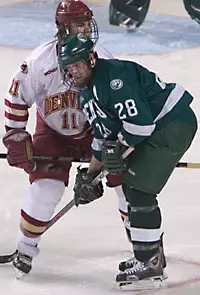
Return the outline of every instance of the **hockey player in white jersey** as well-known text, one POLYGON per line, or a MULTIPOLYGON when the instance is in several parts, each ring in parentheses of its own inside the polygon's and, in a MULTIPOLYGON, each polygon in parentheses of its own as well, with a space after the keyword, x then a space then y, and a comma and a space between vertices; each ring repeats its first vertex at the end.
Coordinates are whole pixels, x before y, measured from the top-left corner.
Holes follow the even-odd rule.
MULTIPOLYGON (((18 275, 29 273, 32 267, 32 260, 39 252, 38 244, 45 229, 54 212, 56 206, 60 200, 68 183, 71 162, 49 162, 38 161, 34 170, 32 166, 32 154, 44 156, 63 156, 81 158, 91 156, 91 145, 92 137, 91 130, 85 116, 78 106, 77 99, 78 88, 69 88, 69 84, 62 82, 65 80, 57 62, 57 52, 59 44, 63 37, 76 34, 81 32, 88 36, 96 43, 98 39, 98 29, 91 10, 81 1, 66 1, 59 3, 56 13, 56 20, 57 30, 56 39, 38 47, 27 57, 13 77, 9 90, 5 98, 5 124, 6 132, 3 141, 8 153, 7 160, 10 165, 24 169, 29 175, 30 183, 29 192, 21 208, 20 233, 17 245, 17 254, 13 262, 18 275), (26 127, 29 115, 28 110, 35 103, 37 112, 36 130, 33 137, 26 131, 26 127)), ((120 203, 120 211, 123 217, 127 217, 127 207, 126 202, 121 192, 121 187, 117 186, 120 203)), ((101 47, 96 45, 98 56, 104 58, 111 58, 110 54, 101 47)), ((103 195, 103 189, 100 183, 96 188, 96 199, 103 195)), ((115 179, 109 179, 110 185, 117 184, 115 179)), ((129 225, 126 221, 127 231, 129 225)))

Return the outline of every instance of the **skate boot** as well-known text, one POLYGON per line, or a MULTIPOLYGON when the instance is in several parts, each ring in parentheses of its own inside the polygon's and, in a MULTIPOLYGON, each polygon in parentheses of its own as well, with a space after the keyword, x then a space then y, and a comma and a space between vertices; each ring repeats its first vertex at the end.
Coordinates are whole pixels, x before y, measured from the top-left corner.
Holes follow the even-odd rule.
MULTIPOLYGON (((135 257, 132 257, 125 261, 122 261, 119 265, 119 270, 123 272, 130 268, 134 267, 135 263, 137 263, 137 261, 135 257)), ((159 249, 161 256, 161 262, 163 269, 165 269, 167 264, 166 261, 165 254, 164 256, 163 241, 163 234, 165 233, 162 233, 160 239, 160 244, 159 249)), ((167 279, 167 275, 164 271, 164 275, 163 279, 167 279)))
POLYGON ((136 28, 137 24, 135 21, 128 17, 123 14, 115 9, 112 4, 110 4, 109 11, 109 23, 112 25, 116 26, 120 26, 124 27, 128 30, 134 30, 136 28))
POLYGON ((109 22, 110 24, 115 26, 119 26, 120 21, 119 23, 120 14, 122 14, 114 8, 112 4, 110 4, 109 11, 109 22))
POLYGON ((160 253, 155 254, 152 258, 145 262, 141 262, 135 259, 133 267, 127 269, 123 272, 119 273, 116 277, 116 281, 119 285, 120 288, 126 288, 128 286, 132 288, 130 289, 137 290, 145 289, 148 290, 154 288, 158 288, 162 286, 163 276, 163 268, 161 260, 161 256, 160 253))
POLYGON ((33 257, 26 255, 18 251, 18 254, 17 252, 16 256, 13 261, 13 265, 15 268, 15 274, 17 279, 19 279, 26 275, 31 271, 32 267, 32 261, 33 257))
POLYGON ((137 26, 137 22, 133 20, 129 17, 124 16, 126 15, 121 15, 120 19, 120 23, 119 26, 123 27, 128 31, 133 31, 135 30, 137 26))

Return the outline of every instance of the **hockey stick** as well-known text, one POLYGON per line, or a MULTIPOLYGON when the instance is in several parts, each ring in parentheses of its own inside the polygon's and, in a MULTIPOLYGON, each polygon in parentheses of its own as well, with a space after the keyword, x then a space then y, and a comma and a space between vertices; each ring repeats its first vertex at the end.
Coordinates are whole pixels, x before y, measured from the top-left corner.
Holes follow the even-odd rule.
MULTIPOLYGON (((110 173, 106 170, 104 170, 100 172, 96 177, 96 178, 93 179, 92 184, 94 185, 98 184, 101 180, 109 174, 110 173)), ((125 159, 127 156, 128 158, 128 155, 132 153, 133 150, 134 152, 134 147, 130 147, 122 154, 122 158, 125 159)))
MULTIPOLYGON (((35 156, 37 155, 33 156, 33 160, 38 161, 36 160, 53 161, 61 161, 78 162, 89 162, 90 160, 90 158, 76 158, 60 156, 60 157, 42 156, 35 156)), ((176 167, 179 168, 186 168, 199 169, 200 167, 200 163, 184 162, 179 162, 176 167)), ((0 159, 6 159, 7 155, 6 153, 0 153, 0 159)))
MULTIPOLYGON (((72 199, 69 203, 60 210, 49 222, 46 228, 42 234, 43 234, 51 227, 66 213, 73 207, 74 207, 75 203, 74 199, 72 199)), ((5 255, 0 255, 0 264, 4 264, 9 263, 13 261, 17 253, 17 250, 11 254, 5 255)), ((103 178, 109 174, 109 172, 105 170, 103 170, 93 179, 92 184, 95 185, 99 183, 103 178)), ((132 147, 130 147, 123 153, 122 158, 124 159, 135 149, 132 147)))
MULTIPOLYGON (((60 157, 54 156, 42 156, 34 155, 33 158, 34 161, 40 160, 45 161, 67 161, 72 162, 70 161, 75 162, 89 162, 90 160, 90 158, 77 158, 61 156, 60 157)), ((0 159, 5 159, 7 158, 7 154, 5 153, 0 153, 0 159)))
POLYGON ((176 167, 181 168, 188 168, 199 169, 200 167, 200 163, 196 163, 186 162, 179 162, 176 167))

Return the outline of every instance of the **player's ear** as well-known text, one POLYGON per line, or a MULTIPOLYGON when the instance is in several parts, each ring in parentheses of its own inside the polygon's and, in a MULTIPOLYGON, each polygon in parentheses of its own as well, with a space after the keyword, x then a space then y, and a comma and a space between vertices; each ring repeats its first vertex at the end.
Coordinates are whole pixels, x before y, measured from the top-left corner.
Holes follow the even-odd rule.
POLYGON ((97 58, 98 58, 97 52, 92 51, 90 54, 90 62, 92 67, 95 67, 97 58))

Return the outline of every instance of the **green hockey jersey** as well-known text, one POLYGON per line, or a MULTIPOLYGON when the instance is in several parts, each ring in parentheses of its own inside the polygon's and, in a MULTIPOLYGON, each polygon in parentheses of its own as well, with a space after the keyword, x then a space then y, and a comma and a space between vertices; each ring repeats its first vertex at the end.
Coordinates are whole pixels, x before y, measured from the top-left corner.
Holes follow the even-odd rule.
POLYGON ((106 138, 113 140, 119 138, 122 143, 127 146, 134 146, 149 137, 157 129, 167 124, 170 120, 174 120, 180 114, 183 109, 188 107, 192 101, 193 97, 180 85, 173 83, 165 83, 154 73, 134 62, 117 60, 110 60, 98 59, 92 75, 91 84, 79 91, 79 101, 80 107, 85 112, 94 131, 94 139, 92 145, 93 153, 96 158, 101 160, 101 153, 103 142, 106 138))

